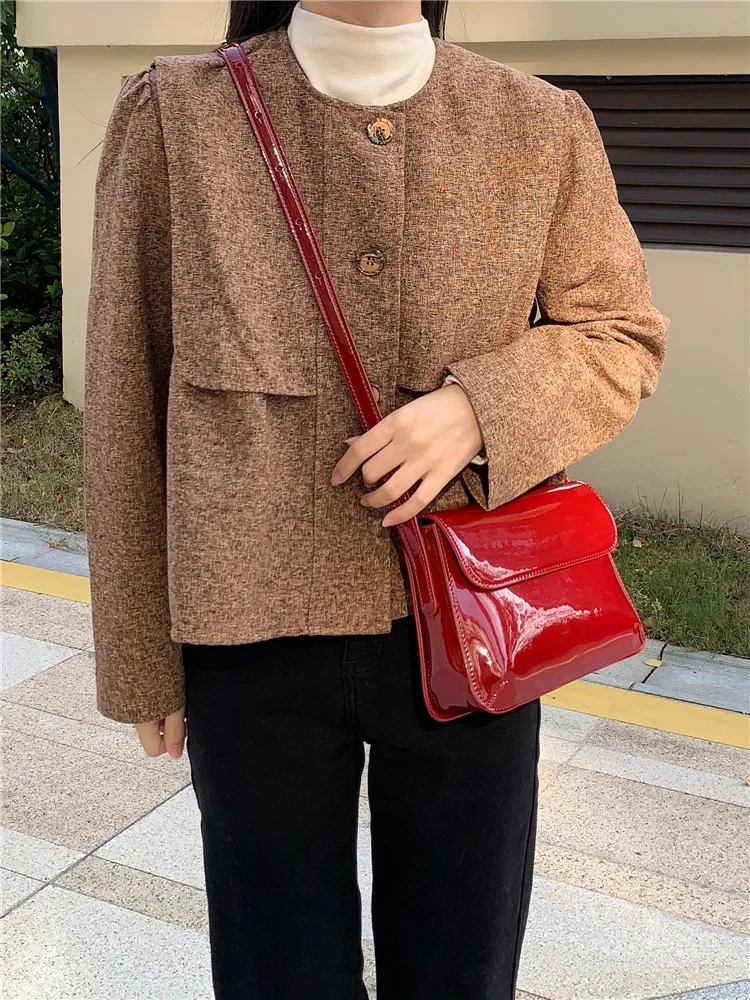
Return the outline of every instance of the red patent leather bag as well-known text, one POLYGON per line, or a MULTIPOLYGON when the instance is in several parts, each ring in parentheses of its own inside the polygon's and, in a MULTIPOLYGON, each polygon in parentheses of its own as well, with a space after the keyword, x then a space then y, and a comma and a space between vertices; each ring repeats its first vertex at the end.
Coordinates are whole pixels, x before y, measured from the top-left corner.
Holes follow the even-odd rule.
MULTIPOLYGON (((447 721, 477 710, 502 714, 566 683, 642 650, 644 631, 611 557, 617 542, 616 525, 606 505, 587 483, 569 482, 539 487, 488 513, 474 502, 460 508, 420 515, 396 527, 408 573, 419 642, 423 691, 427 710, 434 719, 447 721)), ((364 431, 375 425, 382 417, 302 199, 244 49, 238 44, 224 42, 218 51, 228 67, 266 163, 364 431)))

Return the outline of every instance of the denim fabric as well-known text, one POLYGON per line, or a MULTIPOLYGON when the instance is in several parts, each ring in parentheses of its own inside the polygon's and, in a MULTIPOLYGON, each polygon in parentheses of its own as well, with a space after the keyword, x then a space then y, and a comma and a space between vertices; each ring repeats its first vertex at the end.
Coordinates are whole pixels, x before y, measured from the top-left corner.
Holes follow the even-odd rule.
POLYGON ((188 752, 200 811, 208 898, 214 990, 217 1000, 363 1000, 360 897, 356 872, 358 798, 367 742, 370 746, 368 775, 374 880, 373 911, 378 1000, 512 1000, 530 897, 536 820, 540 706, 538 700, 500 716, 477 713, 446 724, 432 721, 424 708, 413 618, 396 619, 389 634, 357 636, 300 636, 234 646, 184 645, 187 692, 188 752))

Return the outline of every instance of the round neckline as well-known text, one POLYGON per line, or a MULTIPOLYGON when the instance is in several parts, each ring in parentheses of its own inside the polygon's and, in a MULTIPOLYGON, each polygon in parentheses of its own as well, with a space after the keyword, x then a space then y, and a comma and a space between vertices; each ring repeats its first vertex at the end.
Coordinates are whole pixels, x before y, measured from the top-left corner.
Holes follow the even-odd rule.
POLYGON ((241 44, 248 54, 258 51, 263 44, 275 40, 278 48, 289 65, 289 72, 300 88, 316 101, 333 109, 371 113, 381 113, 405 111, 429 99, 437 84, 437 78, 442 66, 445 44, 443 40, 433 36, 435 47, 435 58, 431 74, 421 88, 409 97, 399 101, 381 105, 364 105, 352 103, 326 94, 316 89, 309 80, 293 52, 285 26, 251 38, 241 44))

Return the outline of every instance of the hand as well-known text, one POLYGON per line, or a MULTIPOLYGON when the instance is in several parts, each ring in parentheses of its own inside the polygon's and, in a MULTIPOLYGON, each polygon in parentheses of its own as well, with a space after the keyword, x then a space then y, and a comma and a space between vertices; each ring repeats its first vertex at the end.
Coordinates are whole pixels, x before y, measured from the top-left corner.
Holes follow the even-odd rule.
POLYGON ((186 732, 185 719, 185 706, 163 719, 134 725, 142 746, 147 755, 151 757, 156 757, 166 752, 174 759, 179 759, 183 753, 186 732))
POLYGON ((480 450, 483 444, 482 435, 469 399, 461 386, 453 383, 419 397, 389 414, 377 425, 362 435, 346 440, 350 447, 334 468, 331 481, 334 486, 344 482, 361 466, 365 484, 372 487, 393 471, 387 482, 361 498, 361 503, 369 508, 387 506, 419 483, 409 500, 387 514, 382 525, 388 527, 404 522, 424 509, 437 495, 470 461, 480 450))

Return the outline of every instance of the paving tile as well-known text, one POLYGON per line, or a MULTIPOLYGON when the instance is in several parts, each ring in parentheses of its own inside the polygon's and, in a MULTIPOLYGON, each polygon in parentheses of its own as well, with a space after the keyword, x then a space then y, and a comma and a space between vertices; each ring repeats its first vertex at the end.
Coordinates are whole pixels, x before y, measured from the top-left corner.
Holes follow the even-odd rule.
POLYGON ((189 763, 186 754, 176 761, 164 755, 154 758, 148 757, 144 752, 133 728, 115 723, 108 726, 81 721, 53 714, 13 702, 0 700, 0 726, 57 743, 131 763, 169 776, 180 775, 186 785, 190 779, 189 763))
POLYGON ((539 791, 540 799, 546 796, 549 789, 553 787, 559 776, 563 765, 554 761, 540 760, 538 767, 539 791))
POLYGON ((373 933, 371 909, 372 901, 372 886, 373 878, 372 874, 371 841, 369 828, 360 827, 358 831, 357 848, 358 881, 362 900, 362 936, 364 940, 373 940, 373 933))
POLYGON ((582 679, 615 687, 627 689, 647 678, 654 668, 646 665, 645 660, 657 656, 664 644, 653 640, 647 640, 646 646, 642 652, 624 660, 587 675, 582 679))
POLYGON ((707 888, 673 877, 656 874, 581 853, 539 842, 536 849, 535 872, 539 875, 644 905, 658 908, 674 914, 741 933, 750 933, 750 907, 746 896, 707 888))
POLYGON ((581 748, 570 760, 571 766, 581 768, 661 787, 750 808, 750 789, 741 778, 713 774, 674 764, 637 756, 633 754, 589 744, 581 748))
POLYGON ((89 855, 65 872, 55 881, 55 885, 172 923, 189 930, 208 933, 208 916, 205 892, 197 888, 149 874, 133 868, 111 862, 96 855, 89 855))
POLYGON ((640 1000, 682 990, 695 989, 744 977, 747 969, 747 939, 741 935, 599 893, 539 877, 535 881, 519 977, 520 989, 556 1000, 640 1000))
POLYGON ((181 774, 157 773, 150 769, 9 730, 4 730, 5 758, 4 768, 5 812, 4 824, 14 830, 81 851, 93 849, 109 839, 184 786, 184 778, 181 774))
POLYGON ((546 727, 542 727, 540 734, 540 760, 555 763, 567 763, 576 752, 578 751, 580 744, 566 739, 562 739, 555 736, 549 735, 546 727))
POLYGON ((4 586, 2 594, 3 627, 10 632, 36 639, 59 643, 78 649, 88 649, 93 643, 90 605, 79 602, 4 586))
POLYGON ((672 994, 668 997, 658 998, 656 1000, 750 1000, 750 980, 746 979, 742 981, 709 987, 704 989, 677 994, 672 994))
POLYGON ((374 947, 374 942, 371 940, 362 940, 362 948, 364 960, 364 969, 363 978, 371 1000, 376 1000, 375 992, 376 986, 376 977, 374 947))
POLYGON ((36 675, 75 654, 77 650, 64 645, 43 641, 9 632, 3 632, 1 637, 2 649, 2 662, 0 674, 0 690, 7 691, 10 687, 36 675))
POLYGON ((553 738, 577 745, 581 744, 590 738, 602 721, 599 717, 589 715, 549 705, 542 704, 541 731, 542 738, 553 738))
POLYGON ((187 1000, 209 1000, 212 996, 208 939, 205 935, 55 886, 45 888, 6 916, 3 940, 4 960, 4 992, 15 1000, 135 1000, 164 1000, 178 997, 187 1000))
POLYGON ((0 862, 4 868, 23 875, 43 881, 51 880, 83 856, 80 852, 43 839, 5 828, 0 828, 0 862))
POLYGON ((750 886, 750 872, 737 862, 739 845, 747 843, 747 813, 738 806, 633 781, 563 765, 555 782, 540 799, 539 836, 543 842, 579 851, 622 864, 669 876, 679 873, 680 878, 708 887, 729 892, 745 892, 750 886))
POLYGON ((3 868, 0 871, 0 915, 4 915, 11 909, 38 889, 42 887, 45 883, 3 868))
POLYGON ((744 749, 625 723, 612 720, 603 720, 586 745, 598 746, 718 775, 743 779, 750 777, 750 752, 744 749))
POLYGON ((655 670, 645 683, 636 685, 633 689, 699 704, 741 712, 750 712, 750 660, 685 650, 672 651, 668 649, 662 665, 655 670))
POLYGON ((358 823, 360 827, 370 827, 370 816, 369 803, 366 795, 360 795, 358 807, 358 823))
POLYGON ((2 694, 3 699, 53 714, 112 729, 122 730, 127 727, 101 716, 96 706, 95 681, 95 662, 93 652, 75 651, 69 658, 37 675, 22 682, 2 694))
POLYGON ((97 849, 96 856, 158 876, 201 889, 205 887, 200 834, 200 815, 192 787, 188 786, 97 849))

